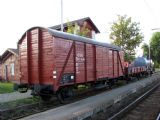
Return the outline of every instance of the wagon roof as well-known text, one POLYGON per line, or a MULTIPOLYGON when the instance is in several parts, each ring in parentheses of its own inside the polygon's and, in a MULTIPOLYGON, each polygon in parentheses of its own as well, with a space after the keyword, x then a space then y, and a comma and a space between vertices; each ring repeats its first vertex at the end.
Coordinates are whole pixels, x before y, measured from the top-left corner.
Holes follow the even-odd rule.
MULTIPOLYGON (((44 29, 48 31, 52 36, 63 38, 69 40, 77 41, 81 42, 88 43, 92 44, 106 47, 110 49, 121 51, 122 49, 119 47, 115 45, 110 44, 96 41, 96 40, 84 37, 81 36, 68 33, 55 30, 49 28, 39 27, 33 27, 28 30, 28 31, 39 28, 40 29, 44 29)), ((25 34, 24 34, 20 40, 19 39, 18 44, 20 44, 22 39, 23 38, 25 34)))
POLYGON ((88 38, 73 34, 71 34, 64 32, 59 31, 47 28, 51 35, 52 34, 54 36, 56 36, 62 38, 68 39, 81 42, 89 43, 97 45, 103 46, 117 50, 121 50, 121 48, 115 45, 110 44, 96 41, 96 40, 88 38))

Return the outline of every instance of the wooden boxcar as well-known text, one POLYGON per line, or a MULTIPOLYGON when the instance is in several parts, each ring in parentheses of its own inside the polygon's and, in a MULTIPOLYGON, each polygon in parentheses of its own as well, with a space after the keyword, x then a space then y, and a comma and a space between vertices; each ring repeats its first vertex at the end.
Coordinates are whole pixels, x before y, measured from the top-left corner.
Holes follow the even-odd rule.
POLYGON ((92 84, 105 83, 114 79, 117 79, 124 76, 123 67, 123 61, 124 63, 123 55, 123 51, 119 47, 105 43, 98 42, 92 39, 87 38, 58 31, 47 28, 35 27, 28 30, 21 38, 18 43, 20 64, 20 79, 21 87, 23 86, 31 88, 33 90, 33 94, 37 94, 42 96, 45 94, 50 94, 59 93, 62 89, 79 85, 80 84, 88 84, 88 83, 92 84))

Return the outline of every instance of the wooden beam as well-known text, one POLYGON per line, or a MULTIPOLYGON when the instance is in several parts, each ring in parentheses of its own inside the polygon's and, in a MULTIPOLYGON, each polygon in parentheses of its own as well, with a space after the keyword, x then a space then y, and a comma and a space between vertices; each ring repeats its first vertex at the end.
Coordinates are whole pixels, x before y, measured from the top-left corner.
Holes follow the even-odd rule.
POLYGON ((40 79, 42 79, 41 74, 42 76, 42 68, 43 70, 42 65, 42 33, 40 29, 39 27, 38 30, 38 35, 37 33, 38 37, 38 80, 40 85, 42 80, 40 79))
POLYGON ((84 63, 85 75, 85 82, 87 82, 87 62, 86 49, 86 43, 84 43, 84 59, 85 59, 84 63))
POLYGON ((97 46, 93 45, 93 57, 94 61, 93 62, 94 68, 93 72, 94 70, 94 75, 95 81, 96 83, 97 77, 97 65, 96 61, 97 63, 96 58, 96 47, 97 46))
POLYGON ((31 72, 30 65, 31 67, 30 60, 30 55, 31 43, 30 32, 28 31, 26 32, 27 46, 27 66, 28 78, 28 82, 30 85, 31 77, 31 72))

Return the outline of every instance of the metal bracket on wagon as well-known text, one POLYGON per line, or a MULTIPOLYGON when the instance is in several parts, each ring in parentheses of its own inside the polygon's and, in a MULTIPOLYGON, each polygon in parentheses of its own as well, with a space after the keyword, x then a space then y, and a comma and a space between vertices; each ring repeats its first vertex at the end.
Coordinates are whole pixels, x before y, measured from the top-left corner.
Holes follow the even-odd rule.
POLYGON ((73 77, 75 77, 74 74, 75 73, 65 73, 64 75, 63 73, 60 83, 63 84, 68 83, 72 83, 73 82, 75 78, 73 77))
POLYGON ((20 93, 24 93, 28 91, 28 86, 25 84, 19 84, 21 85, 17 84, 14 84, 14 89, 15 91, 19 91, 20 93))

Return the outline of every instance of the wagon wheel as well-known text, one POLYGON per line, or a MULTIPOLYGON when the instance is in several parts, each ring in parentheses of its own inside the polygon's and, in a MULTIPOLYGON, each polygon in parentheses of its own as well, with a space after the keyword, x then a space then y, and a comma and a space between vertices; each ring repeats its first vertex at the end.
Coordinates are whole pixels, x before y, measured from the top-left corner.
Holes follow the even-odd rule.
POLYGON ((70 89, 60 89, 57 93, 57 97, 60 103, 64 104, 68 103, 71 97, 72 97, 73 91, 70 89))

